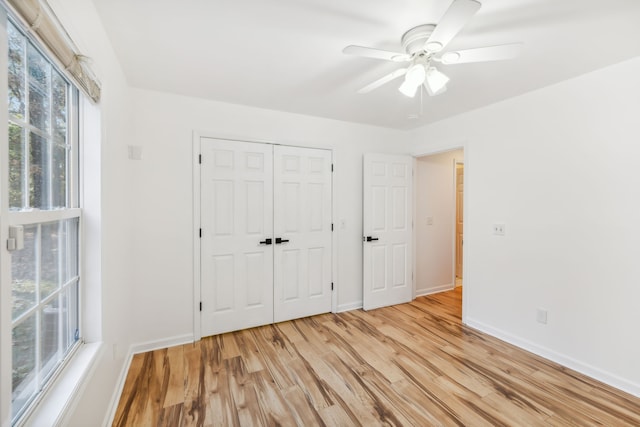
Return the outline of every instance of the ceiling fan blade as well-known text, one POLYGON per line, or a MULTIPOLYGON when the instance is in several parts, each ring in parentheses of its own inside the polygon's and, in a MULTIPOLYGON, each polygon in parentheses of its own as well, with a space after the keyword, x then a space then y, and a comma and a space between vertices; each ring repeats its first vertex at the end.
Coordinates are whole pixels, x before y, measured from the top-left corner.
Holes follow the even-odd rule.
POLYGON ((425 43, 425 50, 434 53, 443 49, 458 33, 475 13, 480 9, 481 5, 478 1, 472 0, 454 0, 428 39, 425 43))
POLYGON ((360 89, 357 93, 362 94, 366 94, 391 81, 402 76, 407 73, 407 68, 402 68, 395 71, 375 81, 360 89))
POLYGON ((511 43, 513 44, 508 44, 463 50, 446 52, 440 59, 443 64, 454 64, 478 62, 503 60, 515 58, 520 52, 523 45, 522 43, 511 43))
POLYGON ((410 60, 411 56, 407 54, 394 52, 372 48, 365 47, 359 46, 351 45, 343 48, 343 53, 346 54, 391 61, 398 62, 405 62, 410 60))

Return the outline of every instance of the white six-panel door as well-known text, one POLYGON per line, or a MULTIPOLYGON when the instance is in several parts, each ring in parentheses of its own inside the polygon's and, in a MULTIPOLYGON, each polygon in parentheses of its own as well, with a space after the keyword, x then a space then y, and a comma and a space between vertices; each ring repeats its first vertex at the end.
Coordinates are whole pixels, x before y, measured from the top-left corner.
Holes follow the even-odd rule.
POLYGON ((363 308, 367 310, 411 301, 413 297, 412 268, 412 217, 413 157, 405 156, 367 153, 364 157, 363 200, 363 308))
POLYGON ((331 311, 331 241, 332 237, 331 222, 331 151, 285 146, 274 146, 274 234, 275 238, 274 257, 274 321, 277 322, 331 311))
POLYGON ((273 179, 272 146, 264 144, 217 140, 202 138, 201 143, 202 162, 201 169, 201 295, 202 304, 201 333, 205 336, 271 323, 273 319, 273 246, 262 243, 273 236, 273 179))
POLYGON ((332 242, 331 219, 331 151, 324 150, 201 138, 200 191, 201 232, 200 255, 201 336, 207 336, 331 311, 331 250, 332 242))

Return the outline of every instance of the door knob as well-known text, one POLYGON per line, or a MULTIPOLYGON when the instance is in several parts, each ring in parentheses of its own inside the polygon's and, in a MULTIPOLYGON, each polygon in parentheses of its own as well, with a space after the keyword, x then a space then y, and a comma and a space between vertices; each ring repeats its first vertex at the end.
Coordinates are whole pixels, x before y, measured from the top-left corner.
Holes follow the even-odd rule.
POLYGON ((366 239, 367 242, 375 241, 379 240, 379 238, 375 238, 371 236, 367 236, 366 239))
POLYGON ((268 238, 263 241, 258 242, 263 245, 271 245, 272 243, 272 239, 270 238, 268 238))
POLYGON ((275 244, 279 244, 289 242, 289 240, 288 239, 284 239, 277 237, 275 240, 275 244))

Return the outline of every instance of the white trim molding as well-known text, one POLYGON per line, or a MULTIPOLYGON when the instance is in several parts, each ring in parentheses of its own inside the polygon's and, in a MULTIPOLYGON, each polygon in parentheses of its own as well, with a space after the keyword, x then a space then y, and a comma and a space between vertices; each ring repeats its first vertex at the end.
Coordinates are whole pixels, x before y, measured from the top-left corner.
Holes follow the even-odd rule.
POLYGON ((194 338, 193 334, 185 334, 158 340, 148 341, 130 345, 128 354, 120 372, 117 383, 111 398, 105 418, 102 425, 105 427, 112 425, 114 420, 118 405, 125 383, 128 372, 134 355, 156 350, 190 343, 194 342, 194 338))
POLYGON ((67 425, 69 416, 77 406, 79 398, 86 388, 97 366, 97 361, 101 358, 104 351, 103 343, 91 343, 89 344, 81 344, 77 351, 71 358, 72 363, 67 363, 60 375, 55 379, 41 399, 35 406, 31 413, 19 421, 17 425, 27 425, 38 426, 45 425, 60 426, 67 425))
POLYGON ((552 350, 507 332, 471 318, 467 318, 466 325, 511 344, 587 376, 640 398, 640 385, 614 374, 595 367, 566 355, 552 350))
POLYGON ((363 301, 357 301, 352 303, 342 304, 338 305, 337 308, 336 313, 338 313, 350 311, 360 309, 362 309, 363 305, 363 301))
POLYGON ((416 290, 416 297, 426 296, 429 295, 452 290, 455 288, 455 284, 444 284, 446 285, 442 285, 426 289, 418 290, 416 290))

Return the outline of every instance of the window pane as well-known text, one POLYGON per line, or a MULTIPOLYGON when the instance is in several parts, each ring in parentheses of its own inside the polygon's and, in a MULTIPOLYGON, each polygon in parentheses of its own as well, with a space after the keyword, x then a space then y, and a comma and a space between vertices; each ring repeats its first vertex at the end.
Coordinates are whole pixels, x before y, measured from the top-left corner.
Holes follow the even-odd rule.
POLYGON ((60 222, 42 224, 41 229, 41 258, 40 281, 40 288, 41 300, 45 299, 61 286, 59 274, 60 270, 60 248, 62 239, 59 239, 60 222))
POLYGON ((67 207, 67 194, 66 190, 67 184, 67 107, 68 85, 66 81, 55 71, 53 77, 52 119, 53 121, 52 132, 53 136, 52 157, 52 165, 51 178, 52 182, 51 195, 51 208, 58 208, 67 207))
MULTIPOLYGON (((8 75, 8 140, 9 156, 0 170, 5 170, 9 178, 9 190, 5 197, 17 223, 30 221, 22 210, 60 210, 60 218, 66 208, 71 207, 70 188, 78 188, 78 158, 70 153, 78 128, 70 130, 69 123, 77 124, 78 114, 73 100, 78 96, 77 88, 73 87, 54 66, 25 36, 20 26, 7 23, 8 47, 7 69, 8 75)), ((44 387, 72 346, 79 341, 79 218, 74 218, 24 226, 25 248, 11 253, 12 289, 12 418, 14 422, 22 415, 44 387)))
POLYGON ((66 143, 67 135, 67 112, 68 84, 58 72, 54 71, 52 78, 52 118, 53 120, 52 127, 55 143, 66 143))
POLYGON ((78 237, 79 218, 73 218, 64 221, 63 223, 61 240, 65 246, 66 250, 61 253, 62 284, 68 283, 69 281, 78 276, 78 248, 79 244, 78 237))
POLYGON ((33 315, 12 329, 12 411, 13 417, 21 411, 37 390, 36 383, 35 363, 36 341, 36 316, 33 315))
POLYGON ((63 343, 65 353, 73 344, 79 340, 79 303, 78 282, 76 281, 67 288, 67 299, 63 300, 63 306, 65 309, 65 315, 63 329, 64 340, 63 343))
POLYGON ((12 210, 24 208, 23 194, 25 171, 25 138, 23 129, 15 124, 9 123, 9 205, 12 210))
POLYGON ((49 204, 48 200, 50 172, 48 158, 48 152, 49 146, 47 140, 33 133, 30 133, 30 174, 29 178, 30 188, 30 206, 34 208, 43 209, 49 209, 49 204))
POLYGON ((42 55, 30 44, 28 44, 27 52, 28 58, 29 99, 29 123, 47 133, 49 130, 49 116, 50 104, 49 100, 50 94, 50 77, 51 67, 42 55))
POLYGON ((37 226, 24 226, 24 249, 12 253, 12 266, 11 270, 12 274, 12 298, 13 302, 12 315, 13 320, 17 318, 36 304, 37 295, 36 294, 36 248, 37 226))
POLYGON ((61 314, 59 306, 59 298, 57 297, 43 308, 41 316, 41 323, 40 350, 41 356, 40 361, 42 381, 46 380, 61 359, 59 350, 61 330, 60 329, 60 318, 61 314))
POLYGON ((9 113, 19 119, 24 119, 25 111, 25 73, 24 69, 25 57, 24 47, 25 43, 25 39, 13 26, 9 24, 7 29, 8 35, 8 63, 9 113))
POLYGON ((52 148, 51 195, 51 208, 54 209, 67 207, 66 186, 67 156, 67 152, 66 145, 55 143, 52 148))
POLYGON ((72 337, 69 332, 70 314, 69 298, 70 298, 71 287, 68 287, 62 290, 60 297, 61 317, 60 319, 61 323, 61 347, 63 354, 68 349, 72 341, 71 340, 72 337))

